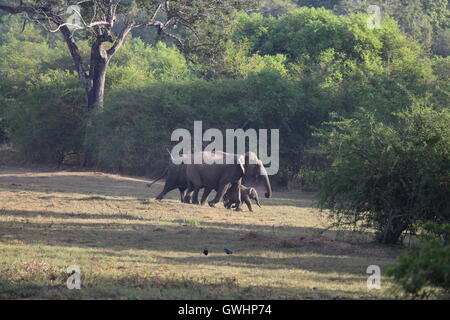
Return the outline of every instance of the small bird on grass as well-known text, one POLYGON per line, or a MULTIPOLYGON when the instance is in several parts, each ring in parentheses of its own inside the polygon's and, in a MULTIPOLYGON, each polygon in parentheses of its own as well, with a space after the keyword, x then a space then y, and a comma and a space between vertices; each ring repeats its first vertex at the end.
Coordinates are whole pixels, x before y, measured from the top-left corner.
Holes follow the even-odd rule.
POLYGON ((225 253, 228 254, 233 254, 233 251, 229 249, 225 248, 224 249, 225 253))
POLYGON ((207 248, 206 247, 203 251, 203 253, 206 257, 208 254, 209 253, 207 248))

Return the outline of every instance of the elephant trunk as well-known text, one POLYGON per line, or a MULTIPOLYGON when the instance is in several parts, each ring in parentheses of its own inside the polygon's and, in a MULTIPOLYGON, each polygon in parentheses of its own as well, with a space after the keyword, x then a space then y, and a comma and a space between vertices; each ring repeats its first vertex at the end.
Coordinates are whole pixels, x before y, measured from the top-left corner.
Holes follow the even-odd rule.
POLYGON ((255 197, 255 201, 258 206, 261 207, 261 204, 260 204, 258 195, 256 193, 255 197))
POLYGON ((264 179, 264 182, 266 190, 265 197, 267 198, 271 198, 272 196, 272 191, 270 181, 267 172, 263 166, 261 169, 261 175, 264 179))

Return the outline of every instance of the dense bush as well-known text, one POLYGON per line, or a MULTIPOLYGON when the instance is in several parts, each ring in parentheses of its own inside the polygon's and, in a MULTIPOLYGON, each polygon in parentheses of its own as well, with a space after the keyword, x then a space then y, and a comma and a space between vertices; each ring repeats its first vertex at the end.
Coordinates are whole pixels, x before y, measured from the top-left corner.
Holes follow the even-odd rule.
MULTIPOLYGON (((382 119, 389 120, 391 112, 405 110, 414 100, 428 98, 436 107, 448 105, 448 59, 429 59, 419 44, 403 35, 393 20, 385 18, 381 29, 369 30, 366 24, 367 15, 338 16, 327 10, 302 8, 277 17, 241 14, 223 30, 212 24, 201 31, 209 34, 215 46, 208 46, 191 53, 195 63, 188 62, 176 47, 161 43, 152 44, 131 36, 110 62, 106 77, 105 112, 97 116, 94 133, 86 135, 97 150, 97 164, 101 168, 135 173, 147 172, 157 158, 167 157, 164 150, 170 145, 170 134, 175 127, 191 129, 194 120, 203 120, 205 128, 255 128, 280 129, 280 145, 281 171, 278 178, 285 184, 294 179, 312 189, 316 180, 310 170, 319 170, 329 164, 329 160, 318 154, 308 154, 307 150, 316 145, 311 133, 328 120, 330 111, 351 118, 360 106, 382 119)), ((21 32, 21 25, 15 17, 9 23, 0 24, 0 54, 5 58, 0 61, 1 132, 8 134, 13 144, 33 155, 33 160, 58 161, 67 153, 83 151, 83 99, 78 94, 81 89, 73 73, 73 64, 65 44, 60 37, 48 35, 31 25, 21 32), (69 133, 61 136, 53 134, 62 130, 65 125, 69 133), (64 90, 68 94, 57 95, 58 90, 64 90), (50 95, 47 102, 42 103, 46 95, 50 95)), ((77 39, 85 62, 88 61, 89 40, 77 39)))
POLYGON ((7 142, 8 139, 6 131, 6 125, 4 119, 0 119, 0 145, 7 142))
MULTIPOLYGON (((92 138, 97 146, 97 164, 103 168, 128 172, 145 172, 150 169, 155 160, 168 159, 166 148, 172 148, 170 138, 172 131, 178 128, 185 128, 192 131, 194 120, 202 120, 204 128, 235 129, 243 127, 244 129, 253 128, 285 129, 280 127, 280 123, 290 123, 294 115, 302 111, 299 93, 294 83, 278 73, 269 71, 255 74, 241 80, 225 79, 213 81, 197 80, 181 82, 168 82, 156 83, 141 88, 114 91, 107 99, 104 112, 97 118, 97 132, 92 138)), ((301 145, 292 146, 286 145, 290 140, 281 141, 287 152, 291 148, 297 148, 301 145)), ((286 162, 293 158, 286 154, 280 157, 286 162)))
POLYGON ((159 42, 154 48, 152 45, 146 44, 138 38, 133 38, 128 41, 114 57, 108 70, 107 82, 106 84, 107 88, 120 88, 142 86, 159 81, 169 81, 171 80, 178 81, 190 79, 194 77, 188 66, 188 64, 185 58, 176 47, 168 47, 165 43, 159 42))
POLYGON ((10 102, 7 107, 9 132, 15 147, 22 151, 26 159, 48 163, 61 163, 67 154, 80 152, 83 142, 84 110, 83 106, 84 96, 76 75, 69 72, 53 70, 41 75, 25 94, 10 102))
POLYGON ((332 166, 323 173, 319 196, 319 203, 322 209, 331 209, 331 215, 341 224, 348 224, 374 228, 378 233, 378 240, 383 243, 396 243, 403 232, 419 221, 431 221, 445 222, 450 220, 450 109, 440 111, 416 105, 407 110, 391 114, 391 120, 379 120, 369 111, 363 110, 352 119, 330 122, 330 130, 321 134, 325 141, 320 150, 332 160, 332 166))
POLYGON ((419 244, 409 249, 399 257, 398 264, 389 267, 387 274, 392 277, 397 286, 407 297, 418 298, 429 298, 436 297, 449 299, 450 295, 450 224, 444 224, 428 223, 423 226, 423 232, 419 244))
POLYGON ((0 95, 0 145, 7 142, 8 138, 7 131, 7 127, 5 119, 5 115, 6 109, 5 111, 5 106, 8 100, 0 95))

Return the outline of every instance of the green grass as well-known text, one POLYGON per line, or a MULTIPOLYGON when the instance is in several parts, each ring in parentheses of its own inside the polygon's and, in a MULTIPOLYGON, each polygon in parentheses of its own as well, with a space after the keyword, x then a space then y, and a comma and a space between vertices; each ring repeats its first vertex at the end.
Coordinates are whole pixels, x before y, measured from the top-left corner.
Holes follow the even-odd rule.
POLYGON ((213 208, 178 203, 178 192, 171 192, 167 199, 160 202, 152 200, 162 187, 159 183, 150 190, 146 187, 147 180, 93 172, 49 172, 3 167, 0 171, 0 299, 205 299, 330 299, 349 298, 364 299, 391 298, 388 279, 382 278, 382 290, 366 290, 367 266, 374 264, 383 267, 394 262, 400 252, 399 248, 383 247, 372 243, 372 233, 355 234, 328 229, 329 222, 313 205, 314 198, 312 194, 296 192, 274 192, 274 199, 262 199, 264 207, 255 209, 255 213, 226 210, 221 204, 213 208), (81 270, 81 290, 68 290, 66 268, 71 265, 78 265, 81 270), (225 255, 223 247, 234 249, 234 255, 225 255), (206 246, 211 251, 207 257, 201 253, 206 246))

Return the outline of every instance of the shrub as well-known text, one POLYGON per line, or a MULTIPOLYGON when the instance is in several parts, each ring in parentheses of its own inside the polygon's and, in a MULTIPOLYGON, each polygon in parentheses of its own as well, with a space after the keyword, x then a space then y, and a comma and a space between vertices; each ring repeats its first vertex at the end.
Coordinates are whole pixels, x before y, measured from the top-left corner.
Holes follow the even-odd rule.
POLYGON ((75 74, 65 71, 57 71, 53 70, 43 74, 27 92, 13 103, 9 104, 7 108, 7 120, 11 139, 16 147, 30 160, 51 163, 61 163, 67 154, 80 152, 82 145, 84 114, 83 110, 84 100, 84 94, 75 74))
POLYGON ((176 46, 170 47, 159 41, 155 47, 146 44, 138 38, 133 38, 126 42, 124 45, 113 58, 107 72, 106 85, 109 88, 116 89, 144 86, 158 81, 181 80, 189 79, 193 77, 186 60, 176 46))
POLYGON ((401 255, 397 265, 389 266, 387 274, 392 277, 396 285, 395 288, 401 290, 407 297, 418 298, 441 297, 446 298, 450 298, 450 224, 444 224, 428 223, 423 226, 424 231, 419 245, 411 248, 401 255))
POLYGON ((8 138, 7 139, 6 129, 6 125, 4 119, 0 119, 0 145, 7 142, 8 138))
POLYGON ((338 224, 348 224, 374 228, 377 232, 377 240, 382 243, 396 243, 404 231, 411 227, 414 223, 422 221, 448 221, 450 217, 450 126, 450 109, 439 111, 416 105, 407 110, 392 114, 390 121, 380 121, 372 114, 364 110, 353 119, 331 122, 329 131, 319 134, 325 140, 321 147, 322 153, 330 158, 332 165, 323 173, 319 196, 319 204, 322 209, 330 209, 330 213, 336 220, 338 224))
MULTIPOLYGON (((99 115, 96 121, 96 133, 92 136, 93 142, 97 149, 97 165, 102 168, 137 174, 146 173, 157 160, 169 159, 165 148, 171 148, 170 136, 173 130, 180 128, 191 130, 195 120, 202 120, 205 128, 231 129, 236 128, 279 128, 279 122, 289 122, 293 114, 299 111, 297 99, 298 93, 293 83, 276 72, 261 72, 250 76, 246 79, 225 79, 212 81, 196 80, 180 82, 164 82, 151 84, 140 88, 115 90, 107 97, 103 114, 99 115)), ((280 141, 287 148, 288 141, 280 141)), ((290 158, 283 158, 287 163, 290 158)))

